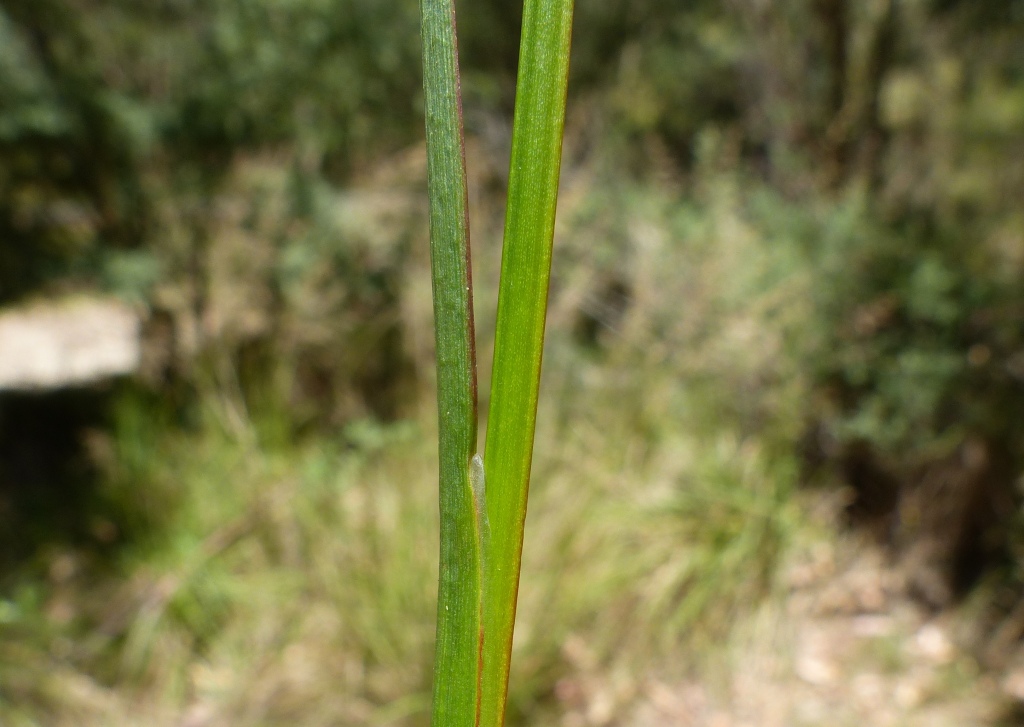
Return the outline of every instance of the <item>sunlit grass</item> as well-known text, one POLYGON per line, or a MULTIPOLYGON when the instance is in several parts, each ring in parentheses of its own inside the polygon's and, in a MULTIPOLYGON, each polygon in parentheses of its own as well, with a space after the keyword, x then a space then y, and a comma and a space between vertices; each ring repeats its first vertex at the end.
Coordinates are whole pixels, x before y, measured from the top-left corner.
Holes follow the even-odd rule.
MULTIPOLYGON (((216 725, 426 724, 428 718, 437 532, 429 463, 434 456, 427 424, 359 425, 343 440, 275 450, 238 440, 210 422, 193 432, 168 435, 143 485, 179 488, 158 535, 125 554, 119 576, 75 595, 86 610, 68 635, 74 646, 66 670, 46 677, 59 685, 83 682, 99 695, 87 709, 78 693, 62 686, 45 690, 38 700, 63 715, 82 712, 86 724, 134 724, 137 704, 152 712, 152 724, 172 723, 176 714, 206 715, 216 725)), ((537 487, 524 561, 533 577, 523 586, 510 701, 510 722, 533 723, 533 716, 561 709, 551 685, 580 668, 571 659, 572 643, 584 643, 598 670, 624 665, 642 670, 677 661, 681 652, 695 666, 702 648, 709 648, 762 592, 785 540, 786 478, 779 480, 755 447, 724 436, 716 443, 672 433, 654 447, 637 436, 624 440, 612 429, 563 432, 538 446, 537 487)), ((36 680, 53 667, 28 631, 19 647, 36 655, 36 680)))

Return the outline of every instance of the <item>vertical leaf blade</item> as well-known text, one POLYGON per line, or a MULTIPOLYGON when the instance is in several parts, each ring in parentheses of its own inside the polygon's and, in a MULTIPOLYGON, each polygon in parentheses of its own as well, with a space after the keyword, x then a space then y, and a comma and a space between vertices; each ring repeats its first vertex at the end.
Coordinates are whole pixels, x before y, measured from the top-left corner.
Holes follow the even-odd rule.
POLYGON ((537 406, 565 110, 573 0, 525 0, 517 88, 490 405, 484 463, 487 483, 487 512, 490 528, 489 547, 485 563, 483 711, 481 725, 501 725, 504 717, 537 406))

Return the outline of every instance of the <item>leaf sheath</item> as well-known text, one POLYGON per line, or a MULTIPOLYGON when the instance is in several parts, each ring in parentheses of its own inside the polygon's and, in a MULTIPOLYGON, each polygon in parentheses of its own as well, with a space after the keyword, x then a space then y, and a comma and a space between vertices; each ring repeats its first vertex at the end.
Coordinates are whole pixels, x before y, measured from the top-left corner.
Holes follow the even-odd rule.
POLYGON ((421 0, 421 10, 427 150, 427 170, 430 205, 430 242, 438 381, 440 519, 441 523, 440 564, 432 723, 438 727, 468 727, 479 723, 483 633, 482 626, 483 562, 481 524, 483 520, 470 478, 471 461, 476 450, 477 412, 477 391, 465 164, 453 0, 421 0))

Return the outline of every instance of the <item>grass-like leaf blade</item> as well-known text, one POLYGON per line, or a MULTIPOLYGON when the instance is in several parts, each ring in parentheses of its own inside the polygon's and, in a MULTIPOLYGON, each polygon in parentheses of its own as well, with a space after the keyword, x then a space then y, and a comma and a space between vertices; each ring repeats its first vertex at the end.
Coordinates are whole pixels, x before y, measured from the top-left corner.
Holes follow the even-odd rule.
POLYGON ((483 706, 481 725, 501 725, 504 716, 537 406, 565 110, 573 0, 526 0, 524 9, 497 318, 497 323, 485 457, 490 537, 485 569, 483 706))

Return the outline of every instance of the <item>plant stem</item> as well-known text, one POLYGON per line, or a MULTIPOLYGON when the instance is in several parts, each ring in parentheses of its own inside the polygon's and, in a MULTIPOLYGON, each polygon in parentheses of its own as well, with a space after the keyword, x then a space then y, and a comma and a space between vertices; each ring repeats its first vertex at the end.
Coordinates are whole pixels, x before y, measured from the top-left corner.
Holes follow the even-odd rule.
POLYGON ((439 430, 440 565, 432 724, 440 727, 476 725, 479 721, 482 649, 482 587, 483 583, 482 504, 475 498, 469 469, 476 450, 477 414, 477 391, 465 163, 453 0, 422 0, 421 8, 427 147, 427 169, 430 206, 430 241, 436 345, 439 430))

